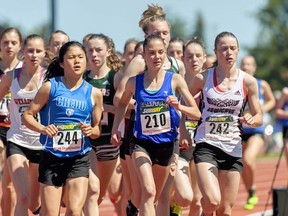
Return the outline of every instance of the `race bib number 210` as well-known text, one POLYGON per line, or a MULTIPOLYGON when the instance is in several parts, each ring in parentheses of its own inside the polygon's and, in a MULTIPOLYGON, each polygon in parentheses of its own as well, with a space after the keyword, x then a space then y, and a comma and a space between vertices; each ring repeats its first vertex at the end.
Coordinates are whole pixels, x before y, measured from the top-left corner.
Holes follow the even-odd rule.
POLYGON ((170 113, 169 106, 166 104, 162 104, 159 106, 155 106, 151 107, 147 106, 143 107, 140 108, 140 114, 142 130, 142 134, 145 135, 153 135, 167 132, 171 130, 171 126, 170 113))

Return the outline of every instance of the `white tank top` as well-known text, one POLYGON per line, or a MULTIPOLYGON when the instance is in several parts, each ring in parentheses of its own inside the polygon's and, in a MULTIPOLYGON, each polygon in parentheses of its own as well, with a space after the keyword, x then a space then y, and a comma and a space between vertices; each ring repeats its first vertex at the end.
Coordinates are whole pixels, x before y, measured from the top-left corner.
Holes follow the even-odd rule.
MULTIPOLYGON (((10 116, 11 126, 7 133, 7 140, 12 142, 20 146, 33 150, 41 150, 42 146, 39 140, 40 136, 40 133, 32 131, 25 126, 21 121, 21 117, 24 112, 28 107, 34 98, 37 92, 41 86, 43 81, 43 75, 40 81, 37 88, 31 91, 27 91, 20 88, 18 80, 18 72, 21 73, 22 68, 14 70, 14 77, 10 89, 11 94, 10 111, 10 116)), ((39 122, 40 118, 38 113, 35 117, 39 122)), ((44 73, 43 69, 40 73, 44 73)))
POLYGON ((245 72, 239 70, 238 77, 234 87, 230 90, 225 92, 217 87, 216 72, 215 67, 208 70, 207 79, 203 89, 202 96, 203 96, 201 104, 202 116, 197 129, 195 139, 196 143, 204 142, 219 148, 226 153, 235 157, 242 157, 242 144, 240 135, 242 126, 238 119, 242 115, 246 101, 246 89, 243 80, 245 72))
MULTIPOLYGON (((7 116, 9 115, 9 108, 8 108, 11 98, 11 94, 10 92, 6 94, 2 100, 1 102, 0 100, 0 115, 7 116)), ((22 61, 18 61, 20 62, 16 65, 15 69, 20 68, 22 67, 23 63, 22 61)), ((2 78, 1 76, 0 81, 2 78)))

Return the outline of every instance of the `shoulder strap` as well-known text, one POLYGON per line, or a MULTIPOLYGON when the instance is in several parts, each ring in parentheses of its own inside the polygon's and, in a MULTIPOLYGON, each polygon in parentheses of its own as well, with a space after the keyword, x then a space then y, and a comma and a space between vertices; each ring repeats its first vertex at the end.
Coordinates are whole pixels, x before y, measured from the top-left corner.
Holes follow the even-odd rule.
POLYGON ((179 69, 180 71, 179 66, 177 61, 174 57, 168 56, 169 61, 170 59, 171 64, 171 68, 174 68, 178 71, 175 73, 179 73, 179 69))

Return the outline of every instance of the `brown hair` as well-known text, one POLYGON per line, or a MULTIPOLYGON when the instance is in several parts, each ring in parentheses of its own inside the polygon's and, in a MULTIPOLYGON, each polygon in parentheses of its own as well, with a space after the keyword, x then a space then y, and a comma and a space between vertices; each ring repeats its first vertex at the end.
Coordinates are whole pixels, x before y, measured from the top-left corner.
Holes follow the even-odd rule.
POLYGON ((103 34, 91 34, 87 41, 89 41, 93 39, 102 39, 106 45, 108 50, 110 51, 110 55, 107 58, 107 66, 113 70, 117 72, 118 71, 121 69, 122 65, 121 61, 117 55, 115 50, 115 46, 113 40, 107 36, 103 34))
POLYGON ((0 41, 1 41, 4 35, 5 34, 10 32, 14 32, 18 35, 20 44, 22 43, 22 36, 20 32, 17 28, 11 27, 9 28, 7 28, 2 31, 0 35, 0 41))
POLYGON ((184 47, 184 52, 186 48, 191 44, 197 44, 201 46, 203 50, 203 51, 205 55, 205 46, 204 42, 201 38, 197 36, 193 36, 189 41, 187 41, 184 47))

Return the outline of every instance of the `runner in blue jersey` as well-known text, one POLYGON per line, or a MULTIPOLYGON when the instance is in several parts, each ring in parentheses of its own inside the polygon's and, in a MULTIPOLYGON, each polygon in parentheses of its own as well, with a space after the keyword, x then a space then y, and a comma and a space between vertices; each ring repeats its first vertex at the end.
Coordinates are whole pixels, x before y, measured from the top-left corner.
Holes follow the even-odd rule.
MULTIPOLYGON (((256 187, 255 183, 256 169, 256 160, 257 156, 264 152, 264 137, 265 127, 269 122, 269 116, 268 112, 272 110, 276 103, 273 93, 269 84, 264 80, 257 79, 258 89, 258 95, 262 110, 263 114, 263 123, 261 127, 255 128, 249 126, 243 123, 242 146, 243 144, 243 160, 244 168, 242 174, 242 178, 246 189, 248 193, 248 197, 247 202, 244 207, 247 211, 253 209, 258 202, 258 198, 256 195, 256 187)), ((246 56, 242 58, 241 65, 241 69, 250 75, 254 76, 256 69, 256 62, 254 56, 246 56)), ((249 108, 248 103, 245 108, 244 113, 249 112, 249 108)))
MULTIPOLYGON (((157 5, 151 4, 142 14, 142 16, 139 22, 139 25, 143 31, 145 38, 152 34, 155 34, 161 37, 164 41, 166 50, 169 44, 170 38, 170 26, 169 22, 166 18, 166 14, 163 9, 163 8, 157 5)), ((139 53, 133 58, 125 71, 121 81, 118 87, 114 97, 114 105, 117 106, 125 88, 125 85, 128 79, 131 77, 141 73, 145 70, 146 65, 141 53, 139 53)), ((141 197, 139 187, 135 186, 139 180, 136 175, 132 175, 135 172, 134 167, 128 167, 130 171, 130 168, 132 173, 130 176, 132 184, 131 183, 132 192, 131 197, 131 202, 128 203, 127 210, 127 215, 132 216, 136 216, 141 197)), ((184 64, 180 61, 168 55, 166 55, 163 63, 163 67, 165 70, 174 72, 184 76, 185 72, 184 64)), ((161 196, 158 207, 159 211, 164 215, 168 215, 170 210, 167 210, 169 205, 169 196, 165 193, 171 189, 169 189, 173 182, 173 178, 169 178, 165 187, 168 189, 163 190, 163 197, 161 196)), ((171 164, 171 171, 172 175, 176 172, 172 171, 175 170, 178 158, 179 150, 177 141, 175 144, 175 151, 174 157, 170 160, 174 160, 171 164)), ((133 103, 131 103, 132 107, 133 109, 133 103)))
POLYGON ((67 43, 62 46, 59 52, 59 57, 49 65, 46 77, 47 82, 45 82, 36 95, 30 106, 23 115, 23 122, 30 129, 41 133, 40 140, 44 149, 40 162, 39 169, 39 180, 41 184, 41 196, 42 204, 41 215, 58 215, 60 209, 61 197, 64 184, 67 198, 66 203, 66 214, 71 215, 81 215, 87 192, 88 187, 89 157, 88 153, 91 149, 89 137, 94 139, 100 136, 100 129, 99 125, 102 112, 102 93, 82 79, 86 68, 87 59, 84 47, 78 42, 73 41, 67 43), (41 123, 35 121, 33 116, 41 110, 41 123))
POLYGON ((282 89, 280 97, 277 101, 275 109, 275 115, 279 122, 283 128, 283 148, 286 158, 286 162, 288 166, 288 87, 286 86, 282 89))
POLYGON ((178 111, 185 113, 192 118, 199 119, 200 113, 193 98, 190 94, 184 79, 178 74, 164 70, 163 65, 166 55, 166 49, 163 39, 157 35, 150 35, 145 40, 143 45, 144 49, 143 55, 147 68, 144 72, 129 79, 115 115, 111 141, 115 145, 121 145, 121 135, 118 129, 120 123, 124 116, 131 98, 134 95, 136 102, 135 108, 136 112, 134 131, 134 136, 132 140, 132 159, 133 163, 136 168, 136 174, 140 180, 141 190, 140 215, 147 216, 151 216, 156 215, 154 205, 157 201, 169 174, 170 166, 170 160, 174 152, 175 142, 178 135, 179 120, 178 111), (181 105, 178 100, 177 95, 181 95, 187 106, 181 105))

